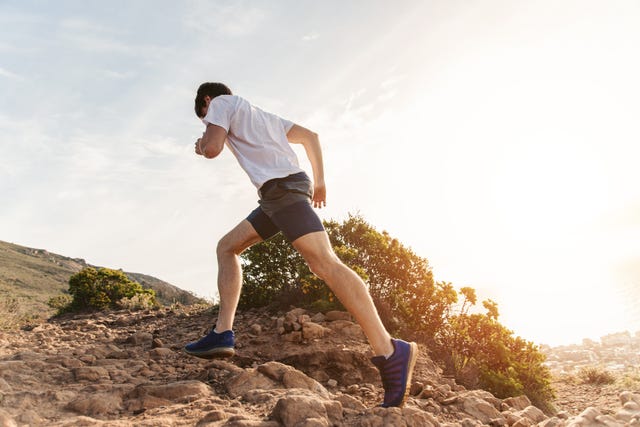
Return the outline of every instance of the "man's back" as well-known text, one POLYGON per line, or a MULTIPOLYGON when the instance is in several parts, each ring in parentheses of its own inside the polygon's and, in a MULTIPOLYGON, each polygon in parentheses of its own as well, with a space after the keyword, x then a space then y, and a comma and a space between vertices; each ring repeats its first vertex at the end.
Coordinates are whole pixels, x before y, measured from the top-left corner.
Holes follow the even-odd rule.
POLYGON ((210 104, 206 116, 202 119, 205 123, 223 127, 227 132, 227 145, 236 157, 241 166, 249 176, 254 185, 259 188, 268 180, 287 176, 303 171, 299 166, 297 157, 291 147, 286 135, 294 123, 252 105, 245 99, 235 95, 221 95, 213 99, 210 104))

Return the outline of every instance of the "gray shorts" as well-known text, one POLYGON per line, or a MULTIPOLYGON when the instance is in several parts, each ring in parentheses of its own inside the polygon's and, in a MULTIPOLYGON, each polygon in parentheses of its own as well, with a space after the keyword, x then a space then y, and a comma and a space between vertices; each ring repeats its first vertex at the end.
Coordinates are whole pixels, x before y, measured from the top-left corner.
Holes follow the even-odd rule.
POLYGON ((324 231, 322 223, 311 206, 311 200, 313 196, 313 185, 305 171, 282 178, 272 179, 263 184, 259 190, 260 199, 258 208, 251 212, 247 218, 262 239, 266 240, 281 231, 290 242, 311 232, 324 231))

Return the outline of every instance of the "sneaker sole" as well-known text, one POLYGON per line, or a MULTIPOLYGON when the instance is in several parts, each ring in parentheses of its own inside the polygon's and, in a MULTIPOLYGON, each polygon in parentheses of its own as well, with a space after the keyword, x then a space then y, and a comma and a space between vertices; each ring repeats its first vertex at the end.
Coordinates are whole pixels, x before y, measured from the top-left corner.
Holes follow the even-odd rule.
POLYGON ((410 342, 410 354, 408 367, 408 371, 407 382, 404 394, 402 399, 398 407, 402 407, 404 404, 407 396, 410 390, 413 372, 417 360, 418 352, 418 345, 414 342, 410 342))
POLYGON ((194 352, 184 349, 185 352, 190 355, 201 358, 208 359, 227 358, 231 357, 235 355, 235 350, 232 348, 217 348, 213 349, 199 352, 194 352))

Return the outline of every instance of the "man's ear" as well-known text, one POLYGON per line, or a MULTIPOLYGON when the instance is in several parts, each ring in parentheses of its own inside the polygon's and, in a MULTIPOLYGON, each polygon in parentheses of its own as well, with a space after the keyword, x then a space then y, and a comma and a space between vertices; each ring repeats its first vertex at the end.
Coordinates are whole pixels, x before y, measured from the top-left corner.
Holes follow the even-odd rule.
POLYGON ((209 105, 212 99, 209 95, 206 95, 203 99, 205 104, 203 108, 202 107, 203 115, 206 115, 208 110, 209 105))

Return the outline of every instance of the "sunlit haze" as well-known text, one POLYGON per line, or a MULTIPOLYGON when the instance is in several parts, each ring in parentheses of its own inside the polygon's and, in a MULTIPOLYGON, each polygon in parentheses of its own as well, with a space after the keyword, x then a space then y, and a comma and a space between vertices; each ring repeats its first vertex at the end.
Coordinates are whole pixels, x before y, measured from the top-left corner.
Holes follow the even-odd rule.
POLYGON ((539 343, 568 344, 614 332, 640 330, 640 130, 640 4, 636 1, 503 1, 309 2, 143 1, 120 4, 77 1, 1 1, 0 7, 0 239, 84 259, 91 263, 153 275, 202 296, 216 298, 215 242, 256 206, 257 192, 227 149, 214 161, 195 156, 192 145, 204 129, 192 110, 196 87, 204 81, 222 81, 257 105, 318 132, 324 151, 329 206, 319 212, 323 219, 343 219, 350 213, 359 213, 379 230, 385 230, 431 262, 436 279, 476 288, 481 299, 490 298, 498 303, 501 322, 520 336, 539 343))

